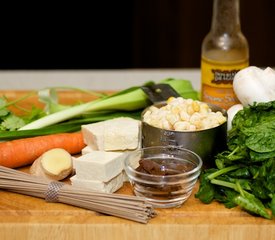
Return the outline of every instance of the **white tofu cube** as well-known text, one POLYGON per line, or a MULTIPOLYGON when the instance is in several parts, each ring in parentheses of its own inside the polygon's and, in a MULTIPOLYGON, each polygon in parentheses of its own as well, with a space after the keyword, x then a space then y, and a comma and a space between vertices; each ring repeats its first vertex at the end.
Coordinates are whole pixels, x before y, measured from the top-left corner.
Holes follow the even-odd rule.
POLYGON ((89 189, 93 191, 108 193, 112 193, 116 191, 122 187, 123 185, 123 173, 120 173, 120 174, 116 176, 107 182, 104 182, 96 180, 84 180, 77 177, 79 176, 76 175, 70 178, 72 186, 81 187, 89 189))
POLYGON ((141 121, 126 117, 117 118, 96 123, 88 124, 82 126, 82 131, 85 143, 94 150, 109 151, 117 151, 132 150, 137 149, 140 145, 141 141, 140 137, 141 137, 140 131, 141 121))
POLYGON ((122 172, 123 169, 124 155, 123 153, 116 152, 94 151, 73 159, 73 164, 76 174, 79 179, 90 180, 96 180, 106 182, 113 178, 122 172))

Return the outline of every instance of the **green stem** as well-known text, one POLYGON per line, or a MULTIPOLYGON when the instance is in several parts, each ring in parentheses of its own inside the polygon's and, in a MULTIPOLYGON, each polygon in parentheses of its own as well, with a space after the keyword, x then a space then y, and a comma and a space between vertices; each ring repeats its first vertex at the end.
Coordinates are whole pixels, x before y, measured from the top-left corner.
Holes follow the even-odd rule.
POLYGON ((213 184, 226 187, 233 189, 237 191, 236 186, 236 184, 220 180, 214 179, 212 179, 211 182, 213 184))
POLYGON ((239 146, 238 146, 227 156, 229 157, 233 155, 239 150, 239 146))
POLYGON ((240 193, 240 195, 244 196, 251 195, 251 194, 243 189, 242 188, 239 184, 239 187, 237 184, 228 182, 226 181, 216 179, 212 179, 211 182, 213 184, 226 187, 230 188, 235 190, 235 191, 240 193))
POLYGON ((217 177, 230 171, 232 171, 239 168, 239 165, 232 165, 234 166, 230 166, 219 170, 209 175, 208 174, 208 179, 211 180, 217 177))
POLYGON ((244 191, 241 186, 239 182, 240 181, 236 181, 236 187, 237 191, 241 194, 240 195, 244 197, 245 195, 244 191))

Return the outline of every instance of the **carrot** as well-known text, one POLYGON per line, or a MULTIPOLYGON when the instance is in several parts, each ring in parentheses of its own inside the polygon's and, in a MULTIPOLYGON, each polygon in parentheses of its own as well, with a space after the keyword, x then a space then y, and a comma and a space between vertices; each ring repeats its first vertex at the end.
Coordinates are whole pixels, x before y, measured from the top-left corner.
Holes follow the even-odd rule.
POLYGON ((25 166, 31 164, 39 157, 45 152, 51 149, 56 148, 63 148, 71 154, 76 154, 80 152, 85 146, 83 139, 83 136, 81 132, 77 132, 75 133, 65 133, 48 135, 29 138, 19 139, 0 143, 0 165, 7 167, 14 168, 25 166))

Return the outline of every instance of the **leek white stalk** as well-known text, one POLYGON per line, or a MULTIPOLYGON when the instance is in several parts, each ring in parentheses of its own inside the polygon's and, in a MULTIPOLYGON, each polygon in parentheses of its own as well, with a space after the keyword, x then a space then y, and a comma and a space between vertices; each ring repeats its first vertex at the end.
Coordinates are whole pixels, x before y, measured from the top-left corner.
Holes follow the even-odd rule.
POLYGON ((104 110, 122 110, 129 111, 144 108, 148 104, 146 95, 139 87, 138 89, 122 94, 109 97, 74 106, 70 108, 48 115, 30 123, 26 125, 18 130, 26 130, 37 129, 61 122, 80 115, 84 113, 89 111, 104 110))

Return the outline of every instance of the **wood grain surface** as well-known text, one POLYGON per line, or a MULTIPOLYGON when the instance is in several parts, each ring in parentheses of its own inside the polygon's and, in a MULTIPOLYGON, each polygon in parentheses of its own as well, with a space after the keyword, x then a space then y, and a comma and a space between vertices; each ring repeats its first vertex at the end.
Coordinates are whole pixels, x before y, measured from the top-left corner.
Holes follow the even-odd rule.
MULTIPOLYGON (((76 207, 58 203, 48 203, 41 199, 0 190, 0 240, 19 239, 26 239, 30 240, 45 239, 49 240, 54 239, 64 240, 67 239, 116 239, 121 240, 128 239, 135 240, 156 239, 160 240, 165 239, 213 240, 228 239, 271 240, 275 239, 275 221, 252 216, 238 208, 230 209, 226 209, 223 205, 216 203, 212 203, 206 206, 193 196, 197 192, 199 185, 197 184, 192 195, 180 208, 164 209, 156 209, 157 215, 154 219, 150 220, 148 224, 142 224, 119 218, 105 215, 76 207)), ((65 93, 61 99, 68 103, 77 99, 88 100, 87 96, 79 95, 74 95, 65 93)), ((10 98, 15 98, 26 92, 1 91, 0 94, 4 94, 10 98)), ((132 194, 131 188, 128 182, 117 193, 128 194, 132 194)), ((37 103, 35 97, 25 101, 26 105, 37 103)))

